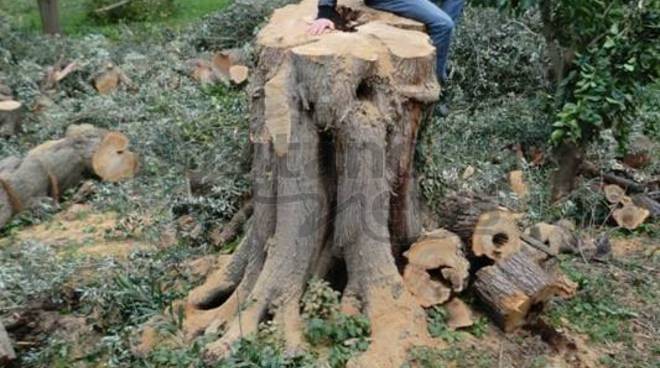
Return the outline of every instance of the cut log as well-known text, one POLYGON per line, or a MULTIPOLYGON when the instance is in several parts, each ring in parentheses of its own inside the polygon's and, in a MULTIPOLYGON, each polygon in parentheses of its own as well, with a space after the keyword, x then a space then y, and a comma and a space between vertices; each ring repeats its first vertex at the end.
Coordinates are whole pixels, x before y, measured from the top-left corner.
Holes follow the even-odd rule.
POLYGON ((201 59, 191 59, 186 62, 186 65, 189 71, 188 72, 192 78, 198 82, 203 85, 213 84, 219 80, 219 76, 211 62, 201 59))
POLYGON ((0 101, 0 136, 7 137, 13 136, 16 132, 20 130, 21 122, 22 103, 14 100, 6 100, 4 101, 0 101))
POLYGON ((463 253, 463 243, 457 235, 443 229, 439 229, 424 235, 404 253, 408 261, 403 273, 403 281, 410 292, 423 307, 430 307, 446 302, 450 297, 452 292, 462 292, 466 287, 469 274, 470 264, 463 253))
POLYGON ((444 306, 447 310, 448 314, 447 326, 452 330, 469 327, 474 324, 474 317, 472 311, 468 305, 464 303, 461 299, 455 297, 444 306))
POLYGON ((626 191, 637 193, 643 193, 647 188, 647 186, 634 181, 611 173, 603 172, 594 164, 588 161, 583 161, 581 165, 581 172, 590 177, 601 177, 604 182, 617 185, 621 187, 626 189, 626 191))
POLYGON ((212 64, 215 69, 227 76, 231 67, 232 63, 231 59, 229 55, 223 52, 218 52, 213 55, 212 60, 212 64))
POLYGON ((241 84, 247 80, 249 72, 249 70, 246 66, 236 63, 231 54, 226 52, 219 52, 214 54, 212 61, 213 69, 214 67, 216 73, 222 76, 221 80, 229 80, 235 84, 241 84))
POLYGON ((408 260, 403 276, 405 285, 422 307, 429 307, 444 303, 450 298, 452 291, 460 292, 465 289, 469 275, 469 269, 470 265, 463 253, 463 243, 457 235, 442 229, 439 229, 425 235, 418 241, 404 254, 408 260))
POLYGON ((127 149, 126 144, 120 145, 116 143, 128 141, 121 133, 111 132, 88 125, 71 125, 63 139, 46 142, 34 148, 18 164, 14 158, 2 165, 5 169, 0 174, 0 227, 5 225, 13 215, 29 207, 34 199, 49 196, 57 200, 64 191, 78 185, 90 172, 103 180, 114 181, 132 177, 137 170, 137 157, 127 149))
POLYGON ((629 230, 634 230, 644 223, 650 215, 650 211, 645 208, 638 207, 634 204, 627 204, 613 212, 612 216, 617 224, 619 226, 629 230))
POLYGON ((131 87, 132 83, 126 74, 115 65, 109 62, 101 71, 97 72, 93 79, 93 83, 96 90, 101 94, 108 94, 116 90, 121 84, 129 88, 131 87))
POLYGON ((644 208, 648 210, 652 219, 660 217, 660 203, 652 198, 648 195, 644 194, 639 194, 637 195, 633 195, 629 203, 633 203, 638 206, 644 208))
POLYGON ((526 229, 525 234, 537 240, 548 247, 551 255, 555 256, 561 252, 569 252, 576 248, 577 238, 567 229, 561 226, 544 223, 538 223, 526 229))
POLYGON ((523 325, 531 317, 530 312, 539 312, 547 301, 553 297, 571 297, 575 292, 576 286, 562 278, 555 278, 549 275, 535 262, 522 252, 517 252, 491 266, 484 267, 477 272, 474 288, 478 296, 489 308, 492 313, 494 321, 506 332, 510 332, 523 325))
POLYGON ((138 162, 136 154, 128 150, 129 142, 128 138, 121 133, 115 132, 108 132, 104 137, 92 156, 92 165, 95 173, 105 181, 116 182, 133 176, 138 168, 138 162))
POLYGON ((232 65, 229 70, 229 74, 231 81, 235 84, 241 84, 247 80, 248 78, 249 73, 249 69, 245 66, 241 65, 232 65))
POLYGON ((521 246, 520 235, 515 214, 488 199, 477 198, 470 195, 463 195, 457 194, 445 198, 439 212, 443 214, 440 223, 442 227, 456 234, 467 244, 471 254, 478 257, 483 256, 496 260, 503 258, 519 250, 521 246))
POLYGON ((603 191, 608 202, 612 204, 616 204, 620 203, 626 194, 625 190, 619 186, 615 184, 610 184, 603 187, 603 191))
POLYGON ((11 341, 1 321, 0 322, 0 365, 6 364, 15 359, 16 357, 11 341))
POLYGON ((524 199, 529 195, 529 190, 527 185, 524 179, 523 172, 522 170, 516 170, 509 173, 508 178, 511 189, 520 199, 524 199))

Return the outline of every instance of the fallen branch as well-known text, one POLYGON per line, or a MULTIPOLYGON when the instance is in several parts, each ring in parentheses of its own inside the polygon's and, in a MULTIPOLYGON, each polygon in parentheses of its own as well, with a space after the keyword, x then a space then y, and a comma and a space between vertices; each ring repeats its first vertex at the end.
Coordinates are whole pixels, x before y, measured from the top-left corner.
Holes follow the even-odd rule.
POLYGON ((583 173, 591 177, 600 177, 606 182, 611 184, 615 184, 625 189, 630 192, 641 193, 646 191, 646 186, 638 183, 632 180, 610 173, 605 173, 600 170, 596 165, 588 161, 584 161, 581 168, 583 173))
POLYGON ((249 219, 253 211, 253 205, 252 200, 248 200, 234 215, 231 220, 220 228, 210 234, 211 244, 218 248, 233 240, 237 237, 246 221, 249 219))
POLYGON ((124 0, 116 3, 105 6, 94 10, 95 13, 99 14, 118 8, 127 4, 132 0, 124 0))

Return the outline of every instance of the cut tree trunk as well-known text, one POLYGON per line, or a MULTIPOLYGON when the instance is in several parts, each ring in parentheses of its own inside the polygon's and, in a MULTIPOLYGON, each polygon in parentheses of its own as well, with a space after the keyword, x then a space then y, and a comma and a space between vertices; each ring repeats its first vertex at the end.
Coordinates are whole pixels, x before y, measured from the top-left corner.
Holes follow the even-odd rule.
POLYGON ((0 322, 0 365, 5 364, 15 359, 16 357, 11 341, 1 321, 0 322))
POLYGON ((227 266, 212 273, 204 284, 189 295, 184 326, 189 337, 225 328, 222 338, 206 346, 207 359, 214 360, 228 353, 230 345, 241 337, 256 331, 259 323, 271 317, 280 328, 289 348, 302 344, 302 324, 299 301, 311 276, 329 277, 340 269, 332 267, 333 262, 346 265, 347 283, 343 290, 342 303, 355 306, 371 320, 372 339, 369 350, 351 363, 358 367, 399 367, 405 359, 407 349, 428 340, 424 311, 405 288, 393 255, 419 236, 421 226, 417 222, 413 160, 417 131, 440 93, 434 72, 435 52, 421 24, 370 9, 356 2, 339 2, 339 7, 350 7, 358 17, 357 25, 352 32, 332 32, 319 36, 310 36, 305 31, 318 10, 316 0, 306 0, 276 11, 257 39, 258 63, 250 80, 251 100, 250 136, 253 146, 252 180, 254 211, 252 225, 227 266))
POLYGON ((467 245, 472 255, 479 257, 484 256, 496 261, 519 250, 521 246, 520 235, 515 214, 488 199, 478 198, 470 195, 454 194, 444 199, 439 212, 443 215, 439 222, 442 227, 458 235, 467 245))
POLYGON ((12 156, 0 162, 0 227, 4 226, 15 214, 29 207, 33 201, 43 197, 49 196, 57 200, 64 191, 78 185, 88 174, 93 174, 107 181, 117 181, 134 175, 137 170, 137 157, 128 150, 128 140, 123 134, 96 128, 90 125, 71 125, 67 131, 65 138, 44 143, 34 148, 22 160, 12 156))
POLYGON ((6 100, 4 101, 0 101, 0 136, 5 137, 10 137, 20 130, 21 122, 22 103, 12 100, 6 100))
POLYGON ((575 285, 569 283, 563 279, 551 277, 533 260, 523 252, 517 252, 508 257, 498 261, 495 265, 484 267, 477 272, 474 284, 474 289, 481 300, 489 307, 495 321, 504 331, 509 332, 523 325, 529 318, 533 317, 533 312, 540 312, 547 301, 554 296, 567 297, 573 295, 575 291, 575 285))
POLYGON ((552 178, 551 198, 554 203, 572 192, 575 187, 578 174, 582 165, 583 157, 582 149, 576 144, 569 142, 563 142, 557 149, 555 153, 555 163, 557 167, 554 172, 552 178))
POLYGON ((463 243, 457 235, 442 229, 439 229, 424 235, 421 239, 411 246, 410 250, 404 253, 408 261, 403 274, 404 282, 407 288, 424 308, 445 303, 450 299, 452 292, 462 292, 467 285, 470 265, 463 253, 463 243))
POLYGON ((49 34, 61 34, 61 28, 59 20, 58 0, 37 0, 44 33, 49 34))

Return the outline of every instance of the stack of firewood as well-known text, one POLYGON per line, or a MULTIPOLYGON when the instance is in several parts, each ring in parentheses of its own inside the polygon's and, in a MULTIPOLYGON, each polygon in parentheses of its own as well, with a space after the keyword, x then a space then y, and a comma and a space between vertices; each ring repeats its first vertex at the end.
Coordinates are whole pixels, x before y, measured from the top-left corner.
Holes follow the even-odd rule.
POLYGON ((456 308, 457 299, 452 297, 468 288, 472 289, 499 326, 506 331, 511 331, 523 325, 553 297, 567 298, 575 293, 576 285, 569 281, 561 273, 549 271, 547 260, 560 252, 573 248, 577 241, 569 225, 563 222, 554 225, 542 223, 531 227, 523 232, 519 231, 517 214, 489 200, 472 196, 455 195, 444 200, 442 228, 425 234, 405 253, 408 262, 404 269, 404 281, 408 289, 424 308, 448 303, 447 308, 451 315, 456 308))

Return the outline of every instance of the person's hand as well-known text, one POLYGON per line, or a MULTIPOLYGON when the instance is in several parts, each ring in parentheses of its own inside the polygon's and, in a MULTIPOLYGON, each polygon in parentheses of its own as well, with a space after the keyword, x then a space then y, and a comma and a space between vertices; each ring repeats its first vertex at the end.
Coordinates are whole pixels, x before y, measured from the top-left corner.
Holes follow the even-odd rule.
POLYGON ((335 25, 331 20, 323 18, 319 18, 314 21, 308 28, 307 33, 311 35, 319 35, 324 33, 329 30, 335 30, 335 25))

